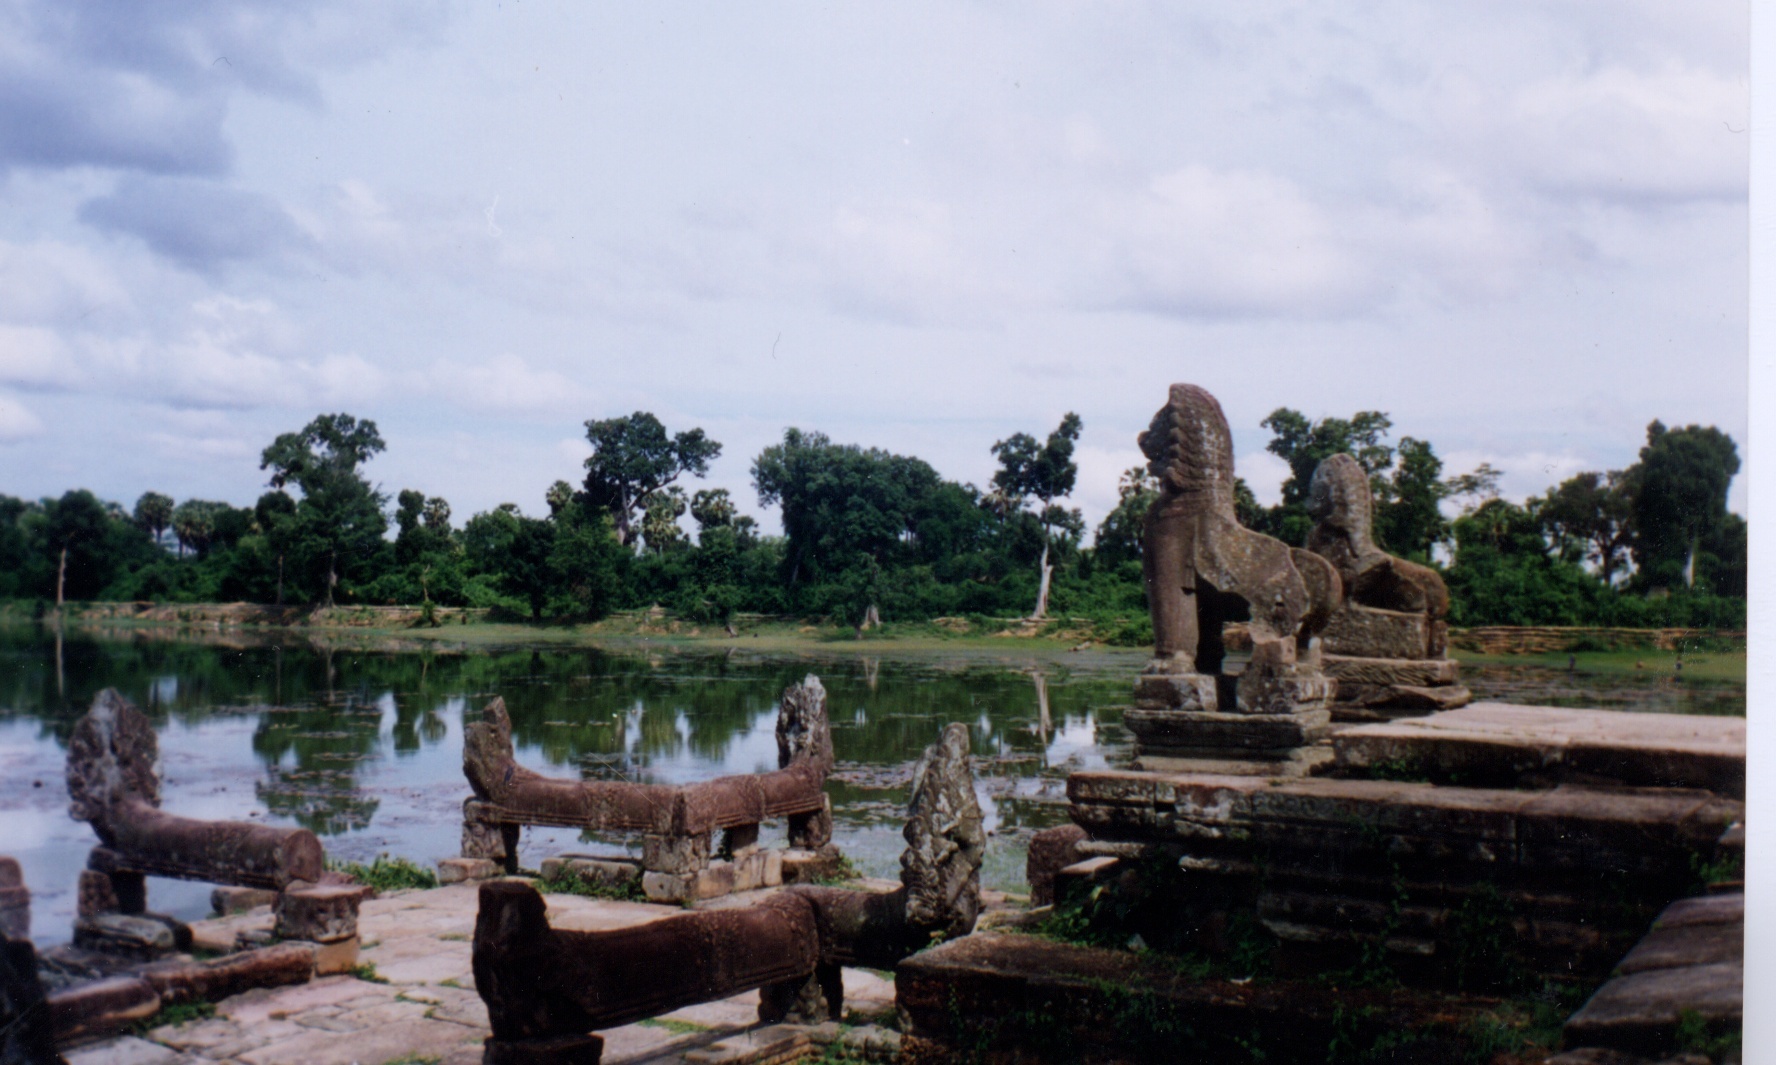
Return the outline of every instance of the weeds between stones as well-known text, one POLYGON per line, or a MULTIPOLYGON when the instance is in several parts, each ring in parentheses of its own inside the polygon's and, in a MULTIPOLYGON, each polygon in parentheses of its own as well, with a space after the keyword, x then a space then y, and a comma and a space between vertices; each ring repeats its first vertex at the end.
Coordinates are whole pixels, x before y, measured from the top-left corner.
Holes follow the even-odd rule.
POLYGON ((711 1030, 707 1025, 681 1020, 669 1018, 649 1018, 638 1022, 640 1026, 663 1029, 673 1035, 683 1035, 711 1030))
POLYGON ((196 1000, 188 1002, 177 1003, 163 1007, 150 1017, 135 1023, 132 1027, 133 1032, 139 1035, 161 1027, 177 1025, 212 1017, 216 1011, 215 1004, 204 1000, 196 1000))
POLYGON ((612 883, 585 877, 570 867, 563 866, 553 878, 539 879, 536 886, 539 891, 545 894, 565 894, 618 901, 648 902, 639 878, 628 879, 620 883, 612 883))
POLYGON ((404 858, 392 858, 385 853, 376 857, 369 865, 328 859, 326 869, 350 875, 357 883, 374 888, 379 892, 417 888, 428 889, 439 887, 435 872, 404 858))

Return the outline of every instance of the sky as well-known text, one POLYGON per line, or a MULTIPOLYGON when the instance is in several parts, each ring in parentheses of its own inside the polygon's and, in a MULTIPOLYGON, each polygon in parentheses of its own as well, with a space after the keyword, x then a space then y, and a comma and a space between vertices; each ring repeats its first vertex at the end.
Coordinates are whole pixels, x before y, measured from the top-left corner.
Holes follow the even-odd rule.
MULTIPOLYGON (((448 499, 458 520, 507 501, 539 514, 550 482, 581 479, 585 421, 651 410, 674 432, 700 425, 724 447, 707 480, 774 529, 750 484, 750 461, 791 426, 926 459, 947 478, 988 486, 995 442, 1019 431, 1043 438, 1069 410, 1083 417, 1075 504, 1094 525, 1115 502, 1118 474, 1141 461, 1134 440, 1176 381, 1217 394, 1234 429, 1237 470, 1268 503, 1287 474, 1259 422, 1280 406, 1318 418, 1381 409, 1400 436, 1430 440, 1452 475, 1491 462, 1517 501, 1576 473, 1631 465, 1651 423, 1717 425, 1745 447, 1748 424, 1748 5, 1739 2, 1143 3, 651 4, 163 0, 153 4, 0 0, 0 492, 34 499, 82 486, 129 506, 145 490, 249 505, 266 487, 258 455, 273 438, 333 410, 376 421, 388 446, 366 471, 389 494, 408 487, 448 499)), ((1746 514, 1744 473, 1729 503, 1746 514)))

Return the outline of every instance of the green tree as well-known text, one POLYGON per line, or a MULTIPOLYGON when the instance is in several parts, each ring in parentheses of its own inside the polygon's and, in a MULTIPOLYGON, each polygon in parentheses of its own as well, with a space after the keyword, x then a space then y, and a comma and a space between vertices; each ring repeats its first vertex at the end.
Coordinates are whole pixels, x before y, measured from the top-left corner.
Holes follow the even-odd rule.
POLYGON ((1590 560, 1603 584, 1611 586, 1618 571, 1626 565, 1634 538, 1632 480, 1624 471, 1594 472, 1582 472, 1549 491, 1536 510, 1550 539, 1562 556, 1574 561, 1590 560))
POLYGON ((681 488, 673 486, 649 494, 645 499, 642 523, 642 534, 646 549, 657 555, 686 546, 687 540, 678 520, 687 510, 687 501, 681 488))
POLYGON ((187 548, 200 559, 207 554, 214 529, 213 522, 216 505, 206 501, 193 499, 179 504, 172 513, 172 526, 182 558, 187 548))
POLYGON ((630 555, 617 539, 608 512, 570 505, 553 516, 554 533, 548 563, 555 579, 555 586, 577 613, 593 619, 607 615, 614 606, 622 589, 622 569, 630 555))
POLYGON ((1456 544, 1454 562, 1445 575, 1451 596, 1450 623, 1458 625, 1572 625, 1594 623, 1599 618, 1601 599, 1608 593, 1601 583, 1576 564, 1550 555, 1541 520, 1534 510, 1495 497, 1452 522, 1456 544))
POLYGON ((786 584, 828 585, 828 595, 866 620, 876 608, 882 568, 918 557, 921 547, 921 522, 944 485, 934 469, 921 460, 873 448, 834 444, 824 434, 789 428, 781 443, 765 448, 752 464, 752 476, 762 506, 780 506, 787 542, 782 571, 786 584))
POLYGON ((585 460, 584 503, 610 512, 619 540, 625 546, 633 546, 636 531, 632 525, 637 509, 644 506, 648 496, 670 485, 686 472, 701 478, 706 475, 710 461, 720 456, 721 446, 697 427, 670 437, 654 414, 639 411, 624 418, 586 421, 587 438, 594 453, 585 460))
POLYGON ((1398 446, 1397 463, 1388 479, 1386 498, 1374 508, 1374 531, 1379 545, 1402 556, 1429 562, 1433 546, 1449 536, 1449 526, 1439 507, 1450 491, 1448 484, 1441 479, 1442 463, 1429 443, 1412 437, 1402 437, 1398 446))
POLYGON ((1046 616, 1053 571, 1050 559, 1051 532, 1057 523, 1079 523, 1078 514, 1053 506, 1053 500, 1068 496, 1075 485, 1078 469, 1072 454, 1083 424, 1077 414, 1068 412, 1059 425, 1041 444, 1028 434, 1019 433, 993 444, 992 452, 1001 463, 991 482, 1008 502, 1012 510, 1021 510, 1026 499, 1034 498, 1040 502, 1037 513, 1042 533, 1042 553, 1038 564, 1039 586, 1032 618, 1040 619, 1046 616))
POLYGON ((1690 426, 1670 430, 1656 420, 1648 426, 1647 441, 1633 474, 1634 557, 1643 585, 1676 584, 1680 579, 1687 588, 1696 584, 1698 551, 1708 542, 1719 539, 1727 523, 1726 499, 1732 478, 1741 466, 1732 437, 1713 427, 1690 426))
POLYGON ((162 536, 172 521, 174 506, 174 500, 166 495, 151 491, 140 496, 133 511, 133 517, 136 523, 149 533, 155 544, 159 544, 162 536))
POLYGON ((1159 494, 1159 483, 1146 466, 1137 466, 1125 471, 1118 480, 1119 501, 1099 526, 1094 535, 1094 555, 1096 561, 1109 564, 1140 560, 1142 553, 1146 513, 1159 494))
POLYGON ((113 561, 103 549, 111 521, 104 506, 87 490, 71 490, 56 500, 44 504, 45 521, 44 528, 49 556, 55 560, 55 601, 59 609, 65 601, 65 592, 72 590, 76 599, 90 599, 109 581, 113 561))
POLYGON ((261 469, 271 469, 270 485, 278 490, 294 484, 303 494, 283 532, 291 561, 322 591, 326 605, 331 606, 342 578, 366 578, 374 573, 387 526, 382 497, 361 474, 359 467, 386 448, 374 422, 341 413, 319 415, 300 432, 281 434, 262 454, 261 469))

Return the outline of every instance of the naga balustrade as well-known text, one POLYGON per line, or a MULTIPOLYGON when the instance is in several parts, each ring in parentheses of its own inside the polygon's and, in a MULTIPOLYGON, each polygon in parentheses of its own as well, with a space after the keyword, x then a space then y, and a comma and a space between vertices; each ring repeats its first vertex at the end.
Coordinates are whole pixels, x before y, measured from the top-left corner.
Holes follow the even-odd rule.
POLYGON ((184 817, 161 810, 159 756, 156 734, 146 716, 114 689, 105 689, 76 724, 70 741, 66 775, 73 818, 88 822, 100 839, 80 877, 74 943, 87 948, 152 954, 190 946, 190 931, 181 921, 148 912, 145 877, 151 875, 272 891, 278 938, 314 941, 319 971, 339 971, 356 962, 358 905, 372 890, 353 884, 329 882, 319 839, 307 829, 184 817))
POLYGON ((757 849, 758 824, 774 818, 787 818, 791 849, 808 852, 831 851, 831 803, 822 789, 834 762, 824 688, 812 674, 782 695, 776 729, 780 769, 771 772, 723 777, 688 785, 558 779, 526 769, 515 761, 511 721, 503 700, 496 697, 483 710, 482 720, 467 726, 464 745, 464 772, 474 793, 464 804, 463 858, 487 860, 516 874, 520 833, 525 825, 575 828, 604 833, 641 833, 643 885, 651 898, 674 901, 781 883, 781 857, 757 849), (718 829, 725 833, 723 850, 734 860, 711 863, 712 835, 718 829))
POLYGON ((980 909, 979 871, 986 838, 974 792, 967 727, 953 723, 924 755, 915 770, 900 888, 887 893, 794 884, 749 906, 694 911, 620 929, 582 931, 550 928, 543 897, 521 880, 495 880, 481 884, 473 950, 474 985, 488 1008, 492 1036, 485 1045, 484 1065, 597 1065, 603 1042, 594 1032, 759 988, 761 1022, 815 1023, 842 1016, 842 965, 889 968, 937 939, 969 934, 980 909))

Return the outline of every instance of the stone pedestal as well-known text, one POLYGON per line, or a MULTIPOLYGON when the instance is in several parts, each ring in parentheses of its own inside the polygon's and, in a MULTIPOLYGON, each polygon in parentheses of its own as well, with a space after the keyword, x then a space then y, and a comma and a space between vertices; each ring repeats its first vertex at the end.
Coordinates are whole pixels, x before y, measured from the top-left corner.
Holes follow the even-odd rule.
POLYGON ((22 871, 16 859, 9 857, 0 857, 0 936, 12 939, 28 939, 30 924, 30 893, 23 881, 22 871))
POLYGON ((1136 738, 1136 768, 1168 772, 1205 772, 1241 775, 1300 776, 1331 757, 1330 751, 1316 745, 1330 732, 1330 706, 1337 684, 1318 669, 1317 653, 1309 660, 1298 662, 1288 641, 1268 641, 1258 644, 1245 671, 1237 676, 1190 673, 1144 675, 1136 682, 1136 704, 1124 713, 1124 724, 1136 738))
POLYGON ((1322 638, 1326 653, 1323 662, 1325 673, 1338 681, 1334 716, 1340 722, 1373 722, 1459 708, 1472 700, 1471 692, 1459 683, 1457 662, 1447 658, 1447 624, 1420 613, 1394 611, 1347 602, 1333 615, 1322 638))

